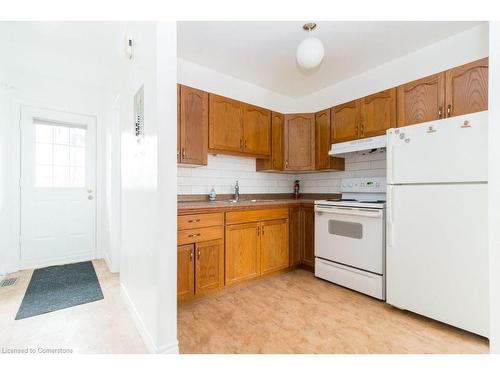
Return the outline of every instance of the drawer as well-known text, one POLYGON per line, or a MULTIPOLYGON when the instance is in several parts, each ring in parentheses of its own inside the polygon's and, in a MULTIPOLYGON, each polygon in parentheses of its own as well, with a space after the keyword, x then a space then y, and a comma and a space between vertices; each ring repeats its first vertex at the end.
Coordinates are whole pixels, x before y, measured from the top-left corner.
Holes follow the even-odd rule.
POLYGON ((186 215, 178 216, 178 222, 177 220, 178 230, 208 227, 213 226, 224 225, 224 215, 221 211, 220 213, 199 214, 191 215, 186 215))
POLYGON ((226 225, 241 223, 262 221, 288 218, 288 208, 283 208, 262 209, 258 210, 248 210, 228 212, 226 214, 226 225))
POLYGON ((211 240, 222 239, 224 236, 224 226, 216 226, 213 227, 189 229, 178 231, 178 240, 177 238, 178 245, 182 245, 187 244, 211 240))

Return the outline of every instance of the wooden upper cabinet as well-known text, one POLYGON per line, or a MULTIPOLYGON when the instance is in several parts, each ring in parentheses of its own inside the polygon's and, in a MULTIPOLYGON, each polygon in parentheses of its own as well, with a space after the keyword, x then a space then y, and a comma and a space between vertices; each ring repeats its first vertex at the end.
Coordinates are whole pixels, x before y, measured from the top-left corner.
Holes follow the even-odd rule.
POLYGON ((482 111, 488 109, 488 70, 489 64, 488 57, 480 60, 461 66, 446 71, 446 116, 457 116, 469 113, 482 111))
POLYGON ((238 282, 256 277, 260 275, 260 262, 261 258, 260 249, 260 223, 251 223, 228 225, 226 227, 225 270, 225 275, 226 285, 230 285, 238 282))
POLYGON ((224 244, 223 240, 215 240, 196 243, 196 257, 195 278, 196 294, 200 294, 207 291, 223 287, 224 283, 224 244))
POLYGON ((180 163, 181 159, 180 160, 181 150, 180 152, 181 146, 180 137, 181 129, 180 131, 181 113, 181 100, 180 93, 181 85, 177 84, 177 163, 180 163))
POLYGON ((248 154, 267 156, 271 156, 271 111, 255 106, 248 104, 243 104, 243 151, 248 154))
POLYGON ((360 126, 360 137, 363 138, 376 136, 385 134, 387 129, 391 128, 396 126, 396 88, 392 88, 378 93, 367 96, 359 100, 360 108, 360 115, 361 119, 360 126))
POLYGON ((359 138, 360 132, 359 126, 360 118, 358 100, 353 101, 336 106, 331 109, 331 117, 332 137, 333 143, 345 142, 359 138))
POLYGON ((330 110, 328 109, 322 111, 315 114, 315 166, 317 170, 322 170, 330 168, 330 157, 328 154, 331 146, 330 139, 331 126, 330 117, 330 110))
POLYGON ((397 126, 403 126, 425 122, 439 119, 444 117, 445 95, 445 72, 430 76, 402 85, 397 88, 397 126))
POLYGON ((208 93, 200 90, 185 86, 179 84, 179 107, 178 122, 180 150, 179 161, 181 163, 197 165, 207 165, 208 131, 208 93))
POLYGON ((242 103, 231 99, 213 94, 209 94, 209 149, 212 151, 226 151, 232 153, 239 153, 243 151, 243 108, 242 103))
POLYGON ((278 220, 265 221, 261 223, 261 273, 264 274, 280 270, 289 267, 290 262, 289 253, 289 243, 288 232, 289 228, 287 219, 282 219, 278 220))
POLYGON ((314 170, 315 160, 315 118, 314 114, 292 114, 285 115, 284 134, 284 155, 285 161, 284 170, 314 170))
POLYGON ((256 171, 279 171, 283 170, 284 166, 284 115, 280 113, 272 112, 271 117, 271 157, 264 159, 257 159, 256 164, 256 171))
POLYGON ((194 278, 194 244, 188 244, 190 245, 178 246, 177 251, 177 295, 179 299, 186 299, 194 296, 195 287, 194 278))

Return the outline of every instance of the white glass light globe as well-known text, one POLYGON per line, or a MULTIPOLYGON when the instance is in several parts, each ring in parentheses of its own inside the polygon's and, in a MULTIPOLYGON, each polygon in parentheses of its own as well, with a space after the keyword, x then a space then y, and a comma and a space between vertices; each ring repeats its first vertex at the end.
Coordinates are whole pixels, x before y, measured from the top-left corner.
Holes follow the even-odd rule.
POLYGON ((324 47, 322 42, 318 39, 314 37, 308 37, 301 42, 297 48, 296 55, 296 59, 298 64, 303 68, 307 69, 311 69, 316 67, 322 62, 324 55, 324 47))

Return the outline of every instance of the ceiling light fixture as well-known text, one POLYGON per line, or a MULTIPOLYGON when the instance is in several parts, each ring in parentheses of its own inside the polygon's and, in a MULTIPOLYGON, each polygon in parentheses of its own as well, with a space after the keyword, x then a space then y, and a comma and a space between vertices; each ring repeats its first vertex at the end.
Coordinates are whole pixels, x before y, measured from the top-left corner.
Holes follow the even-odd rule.
MULTIPOLYGON (((323 59, 324 55, 324 47, 322 42, 318 38, 312 37, 307 37, 298 45, 296 53, 296 59, 299 66, 305 69, 311 69, 315 68, 320 65, 323 59)), ((303 25, 303 29, 309 33, 317 27, 316 23, 307 23, 303 25)))

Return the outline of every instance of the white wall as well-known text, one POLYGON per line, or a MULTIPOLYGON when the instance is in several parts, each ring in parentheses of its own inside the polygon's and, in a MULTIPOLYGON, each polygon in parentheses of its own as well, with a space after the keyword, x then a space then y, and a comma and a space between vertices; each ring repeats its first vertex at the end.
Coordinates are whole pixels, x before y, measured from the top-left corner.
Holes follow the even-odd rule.
POLYGON ((490 46, 489 69, 489 112, 490 118, 489 125, 489 169, 488 183, 489 217, 490 291, 490 351, 496 354, 500 354, 500 235, 498 229, 500 225, 500 148, 498 147, 500 143, 500 88, 500 22, 490 22, 489 42, 490 46))
MULTIPOLYGON (((103 160, 104 162, 103 127, 104 110, 103 105, 104 91, 102 87, 83 85, 68 80, 56 79, 48 75, 43 75, 40 71, 40 66, 29 70, 29 65, 22 56, 13 54, 8 56, 0 56, 0 140, 1 146, 0 171, 0 274, 17 271, 20 266, 19 258, 20 212, 20 191, 19 187, 20 169, 20 143, 19 120, 20 106, 24 105, 95 116, 97 120, 97 221, 99 229, 97 233, 97 250, 96 257, 100 257, 107 244, 107 236, 105 231, 101 230, 104 224, 102 219, 103 215, 105 197, 103 160), (23 70, 17 69, 16 60, 23 60, 23 70)), ((41 55, 39 61, 31 61, 33 65, 43 63, 44 59, 41 55)), ((1 51, 6 51, 5 46, 0 46, 1 51)))
POLYGON ((135 57, 131 60, 123 59, 116 69, 120 111, 121 137, 121 259, 120 276, 122 293, 142 337, 151 352, 178 352, 176 328, 176 139, 176 23, 137 22, 128 24, 127 28, 135 40, 135 57), (144 84, 145 110, 144 140, 138 143, 134 133, 133 95, 144 84))
POLYGON ((488 56, 488 24, 485 23, 411 53, 362 73, 356 76, 321 90, 302 98, 296 102, 295 112, 314 112, 386 89, 432 74, 488 56))
POLYGON ((178 82, 182 84, 217 94, 267 108, 277 112, 290 113, 294 111, 294 107, 295 100, 245 81, 213 70, 186 60, 178 58, 178 82))

